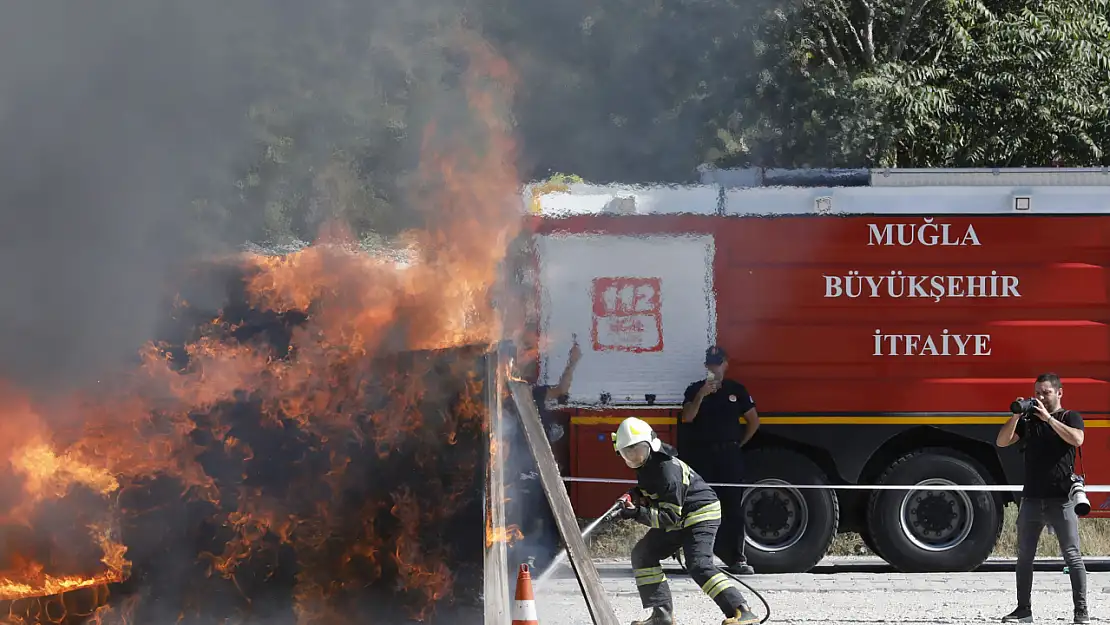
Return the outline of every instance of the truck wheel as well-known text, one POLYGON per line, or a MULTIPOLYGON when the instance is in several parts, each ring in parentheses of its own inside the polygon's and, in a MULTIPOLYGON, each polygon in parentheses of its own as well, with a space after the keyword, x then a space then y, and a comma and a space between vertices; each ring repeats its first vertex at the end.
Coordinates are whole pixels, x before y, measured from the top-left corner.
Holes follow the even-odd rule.
POLYGON ((992 552, 1001 532, 1003 512, 992 492, 929 490, 929 486, 967 485, 988 484, 984 477, 987 473, 976 461, 954 450, 942 449, 926 449, 909 454, 895 461, 880 477, 877 483, 887 485, 916 485, 916 490, 875 490, 869 498, 867 521, 871 538, 882 558, 901 572, 968 572, 979 566, 992 552))
POLYGON ((836 494, 832 489, 794 489, 790 485, 828 484, 824 474, 817 465, 804 456, 789 450, 764 448, 745 454, 745 465, 749 467, 747 483, 782 485, 778 488, 765 487, 748 489, 742 499, 746 530, 745 552, 749 563, 757 573, 799 573, 809 571, 824 557, 837 531, 839 510, 836 494))
POLYGON ((882 554, 880 553, 870 532, 866 527, 859 533, 864 544, 871 553, 881 558, 882 554))

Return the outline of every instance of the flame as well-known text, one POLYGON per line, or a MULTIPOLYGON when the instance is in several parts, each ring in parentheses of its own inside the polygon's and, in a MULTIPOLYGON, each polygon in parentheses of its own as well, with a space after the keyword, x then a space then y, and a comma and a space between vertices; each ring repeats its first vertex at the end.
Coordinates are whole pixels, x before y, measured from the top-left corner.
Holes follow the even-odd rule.
POLYGON ((90 576, 56 576, 45 573, 42 565, 32 561, 25 560, 17 555, 13 559, 16 565, 9 574, 14 573, 18 579, 5 576, 0 578, 0 596, 8 600, 59 594, 89 587, 123 581, 128 575, 128 564, 125 558, 126 547, 109 539, 106 532, 94 536, 104 554, 101 560, 107 571, 90 576))
POLYGON ((486 544, 487 547, 491 546, 496 543, 503 543, 510 545, 519 540, 523 539, 523 534, 517 525, 513 524, 506 527, 501 527, 493 528, 491 523, 487 523, 486 544))
MULTIPOLYGON (((454 447, 461 432, 486 427, 482 376, 460 367, 445 374, 464 381, 465 391, 451 409, 428 415, 422 400, 439 390, 425 386, 425 365, 414 363, 411 370, 382 373, 366 363, 377 354, 494 344, 503 334, 490 294, 508 245, 520 227, 514 145, 504 118, 512 95, 513 77, 508 63, 472 34, 457 35, 470 60, 463 79, 472 122, 450 133, 434 122, 424 132, 417 201, 429 211, 428 226, 402 235, 410 253, 406 260, 362 251, 342 224, 328 223, 312 246, 284 256, 243 255, 247 303, 271 315, 299 315, 308 320, 294 329, 285 352, 235 338, 239 322, 222 314, 202 326, 197 337, 176 354, 170 346, 152 343, 140 353, 140 366, 102 390, 35 403, 14 389, 0 389, 0 473, 19 487, 0 486, 0 526, 19 527, 37 536, 55 531, 40 521, 51 504, 76 511, 60 535, 52 536, 49 562, 14 544, 0 562, 0 600, 8 602, 94 588, 95 607, 82 613, 92 622, 128 622, 135 599, 108 608, 103 586, 128 579, 132 564, 116 530, 125 494, 168 475, 182 485, 184 499, 209 505, 214 526, 232 538, 200 556, 208 576, 238 583, 242 569, 272 555, 272 540, 294 547, 298 564, 293 595, 299 624, 348 622, 334 598, 353 588, 356 569, 363 585, 390 572, 402 593, 414 600, 413 618, 424 619, 436 603, 450 597, 457 577, 444 563, 447 555, 424 544, 420 527, 440 522, 473 493, 467 477, 477 466, 477 458, 442 451, 454 447), (391 501, 365 501, 354 521, 334 515, 352 478, 353 444, 384 463, 406 453, 422 467, 437 467, 447 454, 456 465, 422 488, 421 496, 442 502, 442 507, 421 506, 412 490, 396 489, 391 501), (252 402, 262 417, 253 428, 298 432, 299 440, 328 461, 313 477, 289 477, 273 493, 257 483, 258 467, 268 456, 236 429, 235 402, 252 402), (241 474, 215 475, 206 463, 215 454, 241 474), (98 551, 95 564, 67 553, 98 551), (336 555, 335 536, 344 536, 344 552, 336 555)), ((487 531, 487 540, 515 540, 521 532, 516 527, 487 531)), ((47 620, 59 622, 76 611, 54 610, 47 620)))

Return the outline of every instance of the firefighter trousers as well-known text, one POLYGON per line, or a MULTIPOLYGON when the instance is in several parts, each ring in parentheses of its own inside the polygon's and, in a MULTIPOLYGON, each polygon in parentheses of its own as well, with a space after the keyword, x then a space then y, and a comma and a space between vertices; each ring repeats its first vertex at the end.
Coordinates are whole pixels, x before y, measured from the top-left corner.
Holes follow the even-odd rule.
POLYGON ((691 577, 718 606, 726 617, 732 617, 745 602, 738 583, 715 566, 713 559, 713 547, 720 521, 715 519, 701 522, 689 527, 671 531, 655 528, 649 530, 634 547, 631 554, 631 561, 642 606, 646 609, 661 607, 673 610, 672 598, 668 582, 661 566, 661 560, 671 556, 680 546, 684 552, 687 569, 691 577))

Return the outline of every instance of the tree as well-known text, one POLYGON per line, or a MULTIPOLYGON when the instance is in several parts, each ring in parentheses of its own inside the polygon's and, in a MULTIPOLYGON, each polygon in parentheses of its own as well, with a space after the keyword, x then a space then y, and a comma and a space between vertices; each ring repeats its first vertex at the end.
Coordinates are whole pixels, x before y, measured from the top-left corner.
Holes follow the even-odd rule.
POLYGON ((757 161, 766 165, 979 166, 1095 165, 1109 162, 1110 31, 1107 0, 1044 0, 1031 9, 1025 2, 972 0, 807 0, 768 24, 767 40, 776 41, 775 83, 762 98, 734 111, 720 126, 725 162, 757 161), (761 108, 773 113, 752 115, 761 108))

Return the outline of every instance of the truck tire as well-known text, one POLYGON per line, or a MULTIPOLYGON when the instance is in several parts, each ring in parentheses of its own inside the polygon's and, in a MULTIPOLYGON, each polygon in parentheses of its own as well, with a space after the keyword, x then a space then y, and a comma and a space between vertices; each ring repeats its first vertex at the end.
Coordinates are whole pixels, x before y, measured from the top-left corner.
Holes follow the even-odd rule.
POLYGON ((835 491, 831 489, 793 489, 789 485, 828 484, 825 473, 813 462, 801 454, 786 449, 764 448, 745 454, 745 464, 748 468, 746 483, 783 484, 784 488, 752 488, 745 492, 743 504, 747 537, 745 547, 747 560, 757 573, 800 573, 809 571, 824 557, 837 532, 839 517, 839 507, 835 491))
POLYGON ((988 473, 973 459, 952 449, 932 448, 910 453, 894 462, 879 478, 878 483, 886 485, 917 485, 925 487, 917 490, 875 490, 869 498, 867 521, 871 539, 884 560, 901 572, 967 572, 975 569, 991 554, 1002 531, 1003 511, 993 493, 985 491, 928 491, 927 486, 989 484, 985 477, 988 473))
POLYGON ((865 528, 859 533, 865 546, 872 554, 881 558, 883 557, 875 543, 869 529, 865 528))

